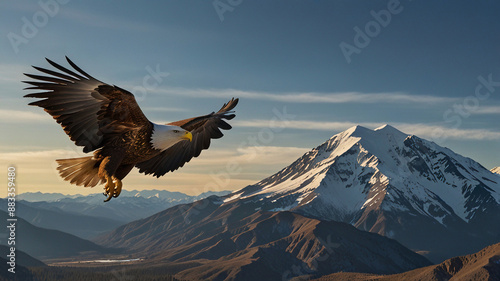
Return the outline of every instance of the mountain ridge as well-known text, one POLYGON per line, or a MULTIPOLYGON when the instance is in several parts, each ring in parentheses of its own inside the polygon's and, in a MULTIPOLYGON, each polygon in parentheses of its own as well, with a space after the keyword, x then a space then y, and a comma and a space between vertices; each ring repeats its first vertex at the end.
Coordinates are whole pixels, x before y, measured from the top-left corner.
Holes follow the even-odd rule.
POLYGON ((187 280, 287 280, 295 276, 306 274, 322 275, 338 271, 354 271, 383 273, 400 272, 430 264, 427 259, 409 250, 394 240, 372 233, 365 232, 345 223, 313 219, 293 212, 275 212, 255 211, 253 203, 239 202, 223 205, 220 197, 213 196, 193 203, 175 206, 148 218, 132 222, 96 239, 96 243, 113 247, 122 246, 135 256, 147 256, 149 262, 164 262, 184 264, 196 264, 176 274, 176 278, 187 280))
POLYGON ((313 281, 362 281, 369 280, 392 281, 404 280, 409 281, 432 280, 500 280, 500 243, 489 246, 475 253, 469 255, 454 257, 446 260, 441 263, 399 274, 382 276, 366 274, 352 273, 337 273, 310 280, 313 281))
MULTIPOLYGON (((83 253, 95 253, 99 254, 117 252, 115 249, 108 249, 92 242, 75 236, 71 234, 56 230, 41 228, 33 225, 18 216, 15 224, 16 230, 16 249, 24 252, 34 258, 41 260, 55 258, 72 257, 80 255, 83 253)), ((0 218, 6 221, 9 217, 5 211, 0 210, 0 218)), ((6 246, 7 242, 2 240, 1 244, 6 246)))
MULTIPOLYGON (((62 231, 79 237, 85 239, 89 239, 105 232, 109 231, 126 222, 123 221, 115 220, 102 216, 96 216, 82 215, 74 210, 71 212, 67 212, 55 207, 51 208, 40 208, 35 206, 30 202, 20 200, 16 202, 17 210, 16 215, 19 217, 24 219, 35 226, 45 228, 62 231)), ((0 203, 3 207, 2 210, 7 212, 7 200, 3 199, 0 199, 0 203)))
POLYGON ((355 126, 332 137, 277 173, 255 184, 234 192, 224 198, 224 202, 229 203, 236 200, 262 200, 261 209, 271 211, 288 210, 313 217, 350 223, 361 229, 395 238, 407 246, 418 251, 431 251, 430 256, 437 262, 448 257, 472 252, 499 240, 500 226, 490 226, 489 222, 500 220, 500 181, 497 176, 470 158, 464 157, 446 148, 412 135, 405 134, 388 124, 373 130, 360 126, 355 126), (475 240, 469 248, 456 249, 448 240, 465 241, 469 239, 475 240), (426 249, 428 241, 433 235, 439 238, 430 249, 426 249), (482 237, 480 243, 475 237, 482 237))

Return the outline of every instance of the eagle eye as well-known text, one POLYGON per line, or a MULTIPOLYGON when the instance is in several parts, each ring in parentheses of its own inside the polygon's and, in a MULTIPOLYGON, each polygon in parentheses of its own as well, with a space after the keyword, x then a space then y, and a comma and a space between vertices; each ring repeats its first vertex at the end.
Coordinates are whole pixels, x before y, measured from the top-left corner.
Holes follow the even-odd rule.
POLYGON ((174 133, 179 133, 181 131, 177 130, 173 130, 174 133))

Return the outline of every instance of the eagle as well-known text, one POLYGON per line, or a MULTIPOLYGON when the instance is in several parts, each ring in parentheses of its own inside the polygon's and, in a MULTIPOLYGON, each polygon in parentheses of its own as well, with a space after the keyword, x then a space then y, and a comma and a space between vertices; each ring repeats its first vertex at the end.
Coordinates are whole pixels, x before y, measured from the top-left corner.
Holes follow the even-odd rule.
POLYGON ((87 74, 67 57, 66 59, 73 71, 46 58, 49 64, 59 71, 32 66, 37 70, 50 76, 23 73, 36 81, 21 81, 30 85, 24 90, 39 90, 36 92, 25 95, 26 98, 39 98, 28 105, 41 107, 59 123, 72 141, 78 146, 83 147, 83 152, 88 153, 93 152, 92 156, 57 160, 59 174, 65 180, 78 186, 93 187, 99 184, 105 184, 104 188, 105 202, 120 195, 122 188, 122 181, 135 166, 141 173, 158 177, 177 170, 194 157, 198 157, 202 150, 209 148, 212 139, 222 138, 223 134, 220 129, 229 130, 233 127, 223 120, 232 120, 235 116, 233 109, 238 104, 238 99, 233 98, 223 105, 218 112, 165 124, 153 123, 145 116, 132 93, 117 86, 102 82, 87 74))

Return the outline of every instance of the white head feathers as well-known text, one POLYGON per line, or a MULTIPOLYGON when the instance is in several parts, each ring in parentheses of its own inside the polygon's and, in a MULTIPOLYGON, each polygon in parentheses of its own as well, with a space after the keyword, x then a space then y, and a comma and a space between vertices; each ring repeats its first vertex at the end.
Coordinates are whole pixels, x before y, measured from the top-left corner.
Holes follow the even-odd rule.
POLYGON ((191 133, 185 130, 178 126, 168 125, 161 125, 153 123, 153 131, 151 137, 151 144, 153 148, 160 150, 164 150, 169 148, 180 141, 185 140, 191 140, 192 138, 191 133))

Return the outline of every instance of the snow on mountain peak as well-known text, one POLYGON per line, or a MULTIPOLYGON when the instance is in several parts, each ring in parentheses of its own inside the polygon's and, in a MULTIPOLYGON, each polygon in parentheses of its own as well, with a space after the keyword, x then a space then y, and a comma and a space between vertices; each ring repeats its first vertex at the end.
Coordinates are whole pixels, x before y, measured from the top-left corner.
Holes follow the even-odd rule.
POLYGON ((357 125, 350 128, 338 134, 335 135, 330 139, 339 138, 345 139, 351 137, 360 138, 366 141, 376 142, 385 141, 389 137, 395 140, 396 139, 401 142, 410 135, 406 134, 391 126, 387 124, 372 130, 362 126, 357 125))
POLYGON ((385 125, 374 130, 359 126, 355 126, 335 135, 324 143, 308 152, 280 172, 256 184, 235 192, 231 196, 226 198, 225 203, 234 199, 257 198, 270 201, 270 209, 291 210, 302 209, 317 216, 342 221, 354 219, 366 210, 377 209, 400 211, 423 215, 435 220, 441 224, 446 224, 450 217, 467 222, 478 212, 484 211, 482 206, 483 202, 495 202, 500 205, 500 181, 492 173, 476 162, 419 137, 406 134, 389 125, 385 125))
POLYGON ((374 129, 374 131, 385 130, 389 130, 393 132, 397 132, 401 133, 401 131, 400 131, 394 127, 388 124, 385 124, 379 127, 374 129))
POLYGON ((393 127, 390 125, 386 124, 384 125, 373 130, 373 131, 390 135, 398 136, 402 137, 403 136, 407 136, 409 135, 403 132, 402 132, 394 127, 393 127))
POLYGON ((500 176, 500 166, 494 168, 490 171, 493 173, 499 174, 500 176))
POLYGON ((356 125, 336 135, 340 135, 340 134, 348 136, 355 134, 356 136, 360 136, 364 133, 370 131, 372 131, 371 130, 365 127, 358 125, 356 125))

